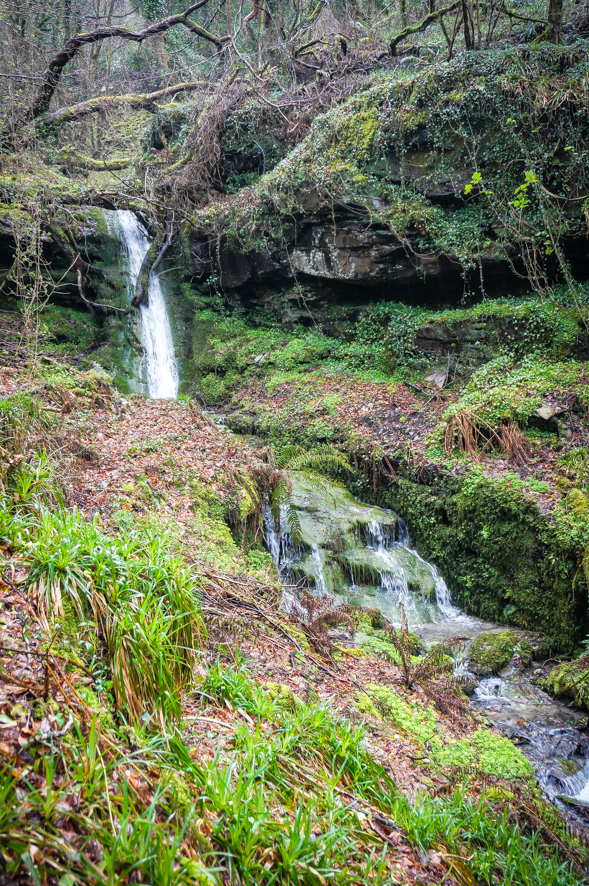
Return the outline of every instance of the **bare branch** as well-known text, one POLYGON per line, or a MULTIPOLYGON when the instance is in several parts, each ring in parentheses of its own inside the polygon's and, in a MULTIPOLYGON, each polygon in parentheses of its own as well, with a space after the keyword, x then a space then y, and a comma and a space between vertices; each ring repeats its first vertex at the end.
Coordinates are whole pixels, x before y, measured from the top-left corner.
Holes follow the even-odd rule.
POLYGON ((177 25, 185 26, 192 32, 216 45, 219 50, 231 37, 217 37, 204 28, 188 19, 189 15, 206 4, 209 0, 199 0, 181 13, 169 16, 137 33, 122 27, 116 26, 101 27, 93 31, 75 35, 68 40, 62 48, 50 61, 43 76, 43 82, 32 105, 27 112, 15 118, 12 122, 12 129, 17 130, 27 122, 34 120, 48 113, 50 104, 64 69, 85 46, 92 45, 114 37, 138 43, 159 35, 177 25))

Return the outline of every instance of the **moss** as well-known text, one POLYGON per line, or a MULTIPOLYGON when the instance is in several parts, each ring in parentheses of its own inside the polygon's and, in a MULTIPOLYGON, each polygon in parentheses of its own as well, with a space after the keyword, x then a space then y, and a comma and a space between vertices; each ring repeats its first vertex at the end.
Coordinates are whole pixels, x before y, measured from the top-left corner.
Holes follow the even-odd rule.
POLYGON ((367 689, 378 706, 396 727, 418 742, 421 747, 427 748, 434 769, 475 767, 482 772, 502 778, 526 778, 532 776, 533 772, 531 765, 514 745, 507 739, 484 727, 480 727, 462 739, 449 739, 444 728, 433 707, 427 707, 417 700, 411 701, 406 700, 392 690, 380 684, 370 684, 367 689))
POLYGON ((254 431, 254 423, 252 417, 246 414, 237 412, 227 415, 226 420, 226 425, 233 433, 240 434, 251 435, 254 431))
POLYGON ((361 647, 344 647, 339 645, 335 642, 334 646, 337 651, 342 655, 347 655, 357 659, 366 657, 366 650, 361 647))
POLYGON ((569 491, 567 498, 567 505, 570 512, 577 516, 584 515, 589 511, 589 498, 580 489, 574 488, 569 491))
POLYGON ((379 711, 374 702, 367 693, 359 693, 356 700, 356 707, 360 713, 367 714, 380 720, 382 720, 382 716, 379 711))
MULTIPOLYGON (((295 213, 303 215, 338 201, 363 206, 367 217, 390 228, 404 244, 411 240, 411 230, 420 230, 419 247, 450 256, 472 269, 491 258, 506 259, 513 251, 515 237, 510 214, 527 172, 519 157, 533 157, 537 180, 557 180, 562 197, 573 189, 577 181, 586 182, 587 154, 587 125, 579 125, 584 104, 583 84, 588 71, 584 40, 563 48, 544 46, 530 54, 528 47, 463 54, 451 62, 432 66, 428 72, 376 74, 352 98, 315 119, 306 138, 269 172, 228 202, 201 209, 198 227, 224 232, 232 246, 266 252, 278 241, 295 213), (442 206, 434 183, 452 182, 447 196, 467 198, 460 205, 453 198, 442 206), (540 80, 555 93, 553 109, 547 113, 540 80), (478 170, 483 169, 482 184, 475 192, 465 190, 478 170), (556 137, 568 150, 553 151, 556 137)), ((577 234, 581 226, 581 204, 573 211, 566 211, 560 200, 545 204, 539 213, 534 186, 519 207, 523 222, 535 236, 577 234)))
POLYGON ((545 682, 545 687, 555 695, 573 698, 576 704, 589 708, 589 657, 584 656, 570 662, 565 662, 553 668, 545 682))
POLYGON ((397 480, 385 490, 375 493, 370 486, 359 483, 352 488, 358 496, 391 508, 404 516, 423 556, 441 570, 458 607, 489 621, 507 623, 521 630, 540 632, 548 637, 553 650, 571 651, 588 632, 587 603, 587 583, 579 562, 589 541, 587 526, 573 525, 564 515, 552 519, 541 512, 535 500, 510 479, 495 480, 476 467, 461 475, 433 471, 417 473, 413 468, 401 466, 397 480))
POLYGON ((287 685, 271 681, 264 684, 264 687, 267 691, 271 699, 275 701, 283 708, 294 713, 303 703, 287 685))
POLYGON ((516 641, 513 631, 505 631, 500 633, 482 633, 473 640, 469 654, 469 662, 471 670, 479 676, 486 676, 492 674, 496 674, 509 663, 514 653, 516 641))

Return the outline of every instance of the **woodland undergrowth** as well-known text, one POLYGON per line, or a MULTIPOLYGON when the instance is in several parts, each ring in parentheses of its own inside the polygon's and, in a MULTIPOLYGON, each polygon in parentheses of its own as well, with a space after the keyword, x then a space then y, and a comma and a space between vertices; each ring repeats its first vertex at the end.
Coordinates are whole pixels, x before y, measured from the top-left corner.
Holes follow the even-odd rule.
MULTIPOLYGON (((1 445, 7 457, 0 502, 1 571, 0 596, 5 632, 0 676, 3 690, 0 843, 6 877, 29 876, 35 884, 150 882, 156 884, 223 883, 337 883, 448 882, 576 884, 582 882, 582 844, 542 808, 529 781, 510 782, 480 773, 450 789, 408 798, 368 747, 369 723, 339 713, 311 692, 304 697, 273 682, 258 683, 248 656, 248 637, 307 663, 311 673, 325 674, 356 691, 328 650, 313 648, 313 636, 331 623, 310 612, 297 623, 279 609, 276 590, 255 579, 186 560, 167 539, 136 527, 117 531, 66 504, 60 485, 53 413, 45 411, 42 398, 18 395, 1 400, 1 445), (203 754, 196 725, 229 738, 208 757, 203 754), (525 799, 526 814, 505 799, 514 792, 525 799)), ((421 669, 435 677, 426 659, 421 669)))

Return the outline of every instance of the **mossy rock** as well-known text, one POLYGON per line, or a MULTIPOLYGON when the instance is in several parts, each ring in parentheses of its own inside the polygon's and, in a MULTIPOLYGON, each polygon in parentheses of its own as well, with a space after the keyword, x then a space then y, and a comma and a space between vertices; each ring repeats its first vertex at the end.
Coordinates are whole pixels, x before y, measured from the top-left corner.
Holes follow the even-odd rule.
POLYGON ((574 488, 569 491, 567 499, 567 505, 569 512, 577 516, 585 515, 589 509, 589 499, 579 488, 574 488))
POLYGON ((226 425, 228 429, 237 434, 248 434, 250 435, 254 433, 254 422, 252 417, 244 413, 235 412, 226 416, 226 425))
POLYGON ((589 656, 584 656, 570 662, 565 662, 553 668, 544 684, 544 688, 557 696, 572 697, 577 705, 589 708, 589 656))
POLYGON ((482 633, 475 638, 471 646, 469 656, 470 668, 477 676, 486 676, 497 673, 510 662, 516 646, 516 637, 512 631, 505 631, 500 633, 482 633))
POLYGON ((369 631, 376 630, 381 630, 385 627, 386 621, 381 611, 377 607, 359 606, 354 614, 355 621, 358 628, 369 631))
POLYGON ((382 630, 385 626, 385 618, 380 610, 376 610, 372 616, 371 621, 371 625, 374 630, 382 630))

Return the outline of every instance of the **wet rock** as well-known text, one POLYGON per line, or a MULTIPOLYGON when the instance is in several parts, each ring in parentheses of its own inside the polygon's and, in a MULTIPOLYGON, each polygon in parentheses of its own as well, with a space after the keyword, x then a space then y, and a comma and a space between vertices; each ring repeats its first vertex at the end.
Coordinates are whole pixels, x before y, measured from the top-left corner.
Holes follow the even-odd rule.
POLYGON ((458 683, 460 689, 465 695, 470 697, 474 695, 475 691, 480 685, 480 681, 476 679, 475 675, 468 675, 468 677, 461 678, 458 683))

